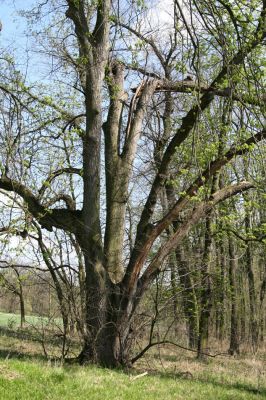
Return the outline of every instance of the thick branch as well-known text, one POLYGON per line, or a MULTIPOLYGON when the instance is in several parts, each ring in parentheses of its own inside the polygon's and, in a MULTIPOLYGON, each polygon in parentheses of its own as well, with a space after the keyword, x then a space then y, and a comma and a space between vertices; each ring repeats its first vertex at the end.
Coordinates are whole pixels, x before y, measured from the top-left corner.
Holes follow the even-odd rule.
POLYGON ((114 281, 122 280, 123 272, 123 267, 122 262, 124 231, 126 207, 127 201, 129 180, 131 175, 139 137, 141 133, 142 122, 146 112, 148 103, 155 89, 156 81, 144 82, 139 86, 139 90, 132 99, 128 117, 128 121, 125 142, 123 151, 121 155, 119 153, 119 140, 120 118, 122 110, 121 97, 123 93, 122 78, 122 71, 121 66, 116 65, 116 81, 118 90, 117 97, 113 99, 109 110, 108 121, 104 124, 105 138, 106 178, 107 214, 105 237, 105 252, 107 268, 110 275, 114 281))
POLYGON ((109 71, 106 79, 108 84, 108 88, 109 92, 110 102, 107 119, 103 126, 105 137, 105 151, 106 173, 112 173, 118 158, 120 145, 120 138, 121 120, 123 108, 123 101, 127 99, 127 95, 124 90, 124 66, 120 63, 114 60, 109 67, 109 71))
POLYGON ((208 167, 203 172, 193 183, 187 190, 185 195, 179 199, 173 207, 163 219, 157 223, 155 229, 157 230, 157 234, 159 234, 177 217, 180 212, 188 203, 191 197, 196 196, 199 188, 205 185, 206 181, 212 176, 220 170, 224 166, 230 162, 233 158, 239 155, 242 155, 250 151, 250 146, 265 139, 266 139, 266 129, 249 138, 243 143, 238 145, 234 145, 221 157, 211 162, 208 167))
POLYGON ((138 89, 135 98, 133 98, 133 102, 129 112, 127 129, 125 142, 122 157, 127 165, 132 168, 131 164, 132 164, 135 154, 138 140, 140 136, 143 119, 145 115, 149 101, 154 92, 157 85, 157 80, 152 80, 146 83, 142 82, 138 89))
POLYGON ((97 9, 97 17, 95 27, 93 32, 93 36, 96 44, 98 48, 105 46, 109 32, 109 20, 110 4, 111 4, 110 0, 103 0, 105 1, 100 1, 98 6, 97 9))
POLYGON ((59 193, 59 194, 50 200, 45 204, 45 208, 50 207, 59 201, 64 201, 66 205, 69 210, 75 210, 76 208, 76 203, 74 199, 69 195, 63 193, 59 193))
POLYGON ((237 94, 230 89, 232 88, 219 89, 216 87, 209 86, 202 84, 200 84, 196 81, 192 81, 186 80, 174 82, 164 80, 159 81, 155 91, 158 92, 162 91, 166 91, 184 93, 191 93, 195 92, 204 94, 211 91, 214 95, 222 97, 229 98, 228 97, 235 101, 238 101, 245 104, 260 106, 266 102, 266 95, 262 94, 261 98, 260 98, 246 94, 237 94))
POLYGON ((89 48, 90 44, 90 36, 91 36, 84 8, 84 1, 82 0, 77 1, 73 0, 67 0, 67 3, 69 7, 67 11, 66 12, 66 16, 72 20, 74 24, 75 28, 75 31, 78 38, 78 40, 82 47, 83 53, 84 54, 86 54, 89 48))
POLYGON ((78 227, 79 223, 79 212, 77 211, 62 209, 47 209, 42 205, 34 194, 25 186, 21 183, 11 179, 7 177, 0 177, 0 188, 10 192, 16 193, 23 198, 29 211, 40 223, 46 229, 51 231, 53 227, 64 229, 70 232, 75 232, 78 227))

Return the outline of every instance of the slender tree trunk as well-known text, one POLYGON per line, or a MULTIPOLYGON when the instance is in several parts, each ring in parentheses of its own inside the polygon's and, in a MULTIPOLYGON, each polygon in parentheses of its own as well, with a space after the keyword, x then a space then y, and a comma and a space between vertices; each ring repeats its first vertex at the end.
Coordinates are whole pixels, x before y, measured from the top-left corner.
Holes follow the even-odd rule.
POLYGON ((185 316, 187 322, 188 334, 188 343, 190 348, 196 348, 197 344, 198 333, 199 327, 199 323, 198 304, 197 297, 195 292, 194 283, 191 271, 189 267, 189 263, 185 252, 180 245, 176 250, 177 265, 182 292, 181 295, 183 308, 185 316))
POLYGON ((229 258, 230 256, 229 265, 229 283, 230 287, 231 305, 231 317, 230 340, 230 344, 228 352, 230 355, 239 354, 239 343, 238 320, 237 306, 236 291, 236 271, 237 263, 235 251, 235 245, 232 237, 229 235, 229 258))
MULTIPOLYGON (((225 306, 226 284, 226 262, 225 253, 226 255, 225 237, 220 237, 222 238, 216 241, 217 252, 219 252, 218 261, 218 265, 220 266, 219 275, 219 282, 218 301, 216 313, 216 334, 220 341, 224 338, 225 330, 225 311, 226 313, 225 306)), ((219 230, 223 228, 221 227, 217 229, 219 230)))
POLYGON ((265 314, 264 310, 265 310, 264 306, 265 302, 266 284, 266 274, 265 272, 265 276, 261 285, 260 296, 260 341, 263 342, 264 340, 265 318, 265 314))
POLYGON ((173 303, 173 310, 175 331, 177 332, 178 326, 178 313, 177 315, 178 303, 177 284, 177 266, 176 257, 174 252, 172 252, 169 257, 170 278, 173 303))
POLYGON ((19 298, 20 302, 20 327, 22 328, 26 321, 25 316, 25 306, 23 290, 21 284, 20 286, 19 298))
POLYGON ((212 240, 211 239, 211 218, 210 213, 206 218, 205 230, 204 249, 203 257, 202 261, 201 270, 202 277, 201 278, 202 286, 201 291, 200 308, 199 331, 197 347, 197 358, 204 358, 204 355, 202 353, 206 352, 208 348, 209 324, 210 315, 212 306, 211 291, 211 282, 209 270, 212 240))
MULTIPOLYGON (((253 268, 252 246, 251 242, 248 241, 246 251, 246 268, 248 280, 249 297, 250 309, 250 323, 249 330, 250 328, 252 347, 255 352, 258 347, 259 330, 258 313, 256 294, 255 279, 253 268)), ((246 209, 245 224, 247 235, 251 229, 251 217, 250 212, 246 209)))
POLYGON ((245 341, 246 339, 246 332, 247 312, 248 312, 247 305, 246 291, 247 287, 246 282, 246 276, 245 271, 242 271, 239 278, 240 299, 241 299, 239 307, 240 319, 240 333, 241 341, 245 341))
POLYGON ((14 269, 13 269, 17 277, 18 289, 17 291, 17 288, 14 292, 17 296, 18 294, 20 305, 20 326, 22 329, 25 322, 26 322, 25 317, 25 308, 24 295, 22 283, 22 279, 19 272, 15 267, 14 269))

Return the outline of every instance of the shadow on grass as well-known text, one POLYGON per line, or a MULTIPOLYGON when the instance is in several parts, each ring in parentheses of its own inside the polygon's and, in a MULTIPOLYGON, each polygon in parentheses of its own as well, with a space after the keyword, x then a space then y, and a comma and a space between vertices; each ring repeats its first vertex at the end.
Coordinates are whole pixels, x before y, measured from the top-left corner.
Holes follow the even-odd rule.
POLYGON ((22 360, 41 361, 47 361, 47 358, 43 355, 39 353, 34 354, 26 353, 22 353, 18 351, 14 350, 2 349, 0 349, 0 359, 6 360, 9 359, 15 359, 22 360))
MULTIPOLYGON (((16 339, 20 341, 22 345, 25 343, 25 348, 21 352, 17 345, 12 346, 12 340, 6 347, 5 343, 0 350, 0 359, 6 359, 11 358, 33 360, 46 360, 47 362, 47 356, 44 355, 44 353, 39 351, 39 348, 35 350, 37 344, 47 346, 53 346, 58 349, 60 354, 63 344, 64 339, 62 335, 57 335, 56 332, 39 332, 30 328, 19 329, 13 330, 9 328, 5 327, 0 327, 0 336, 10 339, 16 339), (27 351, 28 344, 34 351, 27 351)), ((77 340, 68 338, 65 346, 77 346, 77 340)), ((60 356, 53 356, 48 358, 52 360, 56 360, 60 359, 60 356)))
POLYGON ((201 377, 194 378, 192 374, 188 371, 182 372, 168 372, 152 371, 151 374, 159 377, 163 379, 172 379, 179 380, 177 379, 188 380, 197 383, 209 384, 218 387, 222 389, 229 389, 227 390, 233 389, 252 394, 266 398, 266 386, 261 387, 257 387, 251 385, 247 383, 237 382, 234 383, 222 382, 215 378, 210 376, 205 378, 201 377))
MULTIPOLYGON (((157 371, 152 371, 152 374, 159 376, 163 378, 178 379, 184 379, 202 383, 206 384, 210 384, 216 386, 226 389, 234 389, 248 393, 258 395, 266 398, 266 388, 265 384, 257 387, 255 384, 253 385, 247 383, 241 382, 230 383, 226 382, 221 382, 218 377, 216 378, 213 376, 199 377, 195 378, 192 373, 188 371, 181 372, 177 371, 175 372, 171 372, 163 371, 165 372, 157 371)), ((161 354, 159 355, 154 355, 154 359, 161 359, 164 361, 168 361, 178 363, 178 356, 169 354, 161 354)), ((201 363, 208 364, 210 360, 206 359, 206 360, 200 361, 201 363)), ((191 361, 191 358, 187 358, 187 361, 191 361)), ((193 360, 196 361, 196 359, 193 360)))
POLYGON ((40 338, 38 334, 29 330, 30 329, 18 329, 14 330, 4 327, 0 327, 0 336, 5 336, 23 340, 38 341, 40 340, 40 338))
POLYGON ((246 383, 237 382, 235 383, 220 382, 214 378, 205 379, 201 378, 196 380, 200 382, 212 384, 212 385, 222 387, 228 389, 234 389, 252 394, 259 395, 265 398, 266 394, 266 388, 264 387, 256 387, 246 383))
MULTIPOLYGON (((61 345, 64 337, 62 333, 52 332, 34 330, 31 327, 27 328, 21 328, 14 330, 4 327, 0 327, 0 336, 4 336, 11 337, 16 339, 25 340, 41 343, 44 339, 46 343, 54 345, 61 345)), ((78 343, 77 339, 68 338, 67 340, 69 344, 73 345, 77 345, 78 343)))
MULTIPOLYGON (((182 380, 187 380, 193 383, 201 383, 207 385, 212 385, 221 389, 230 390, 234 389, 249 394, 257 395, 258 398, 266 398, 266 387, 257 387, 254 385, 242 382, 235 382, 231 383, 227 382, 221 382, 217 374, 217 378, 213 376, 199 377, 194 377, 192 373, 188 371, 180 372, 179 371, 173 372, 167 371, 149 370, 148 373, 161 379, 182 380)), ((26 352, 20 352, 16 350, 12 350, 0 348, 0 359, 4 360, 14 358, 20 360, 43 361, 47 361, 47 358, 42 354, 37 352, 33 354, 26 352)), ((11 330, 2 326, 0 329, 0 336, 3 335, 22 340, 34 341, 40 343, 40 338, 35 332, 31 332, 29 329, 25 330, 11 330)), ((72 365, 78 365, 78 358, 66 358, 64 366, 67 370, 72 365)), ((166 358, 169 360, 178 362, 176 356, 166 356, 161 358, 166 358)), ((138 370, 124 370, 126 374, 133 372, 138 373, 138 370)), ((54 339, 50 342, 54 344, 59 344, 58 338, 54 339)), ((118 369, 119 371, 123 370, 118 369)))

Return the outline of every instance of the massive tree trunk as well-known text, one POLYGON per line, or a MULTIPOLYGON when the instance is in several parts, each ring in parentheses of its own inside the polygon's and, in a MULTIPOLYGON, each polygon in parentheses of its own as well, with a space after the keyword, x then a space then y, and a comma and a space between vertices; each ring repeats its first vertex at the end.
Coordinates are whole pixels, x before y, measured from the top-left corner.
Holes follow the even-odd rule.
POLYGON ((128 342, 130 326, 130 316, 128 313, 129 306, 125 309, 122 308, 120 288, 118 284, 114 284, 109 277, 105 275, 105 279, 103 276, 97 281, 90 280, 90 290, 87 304, 86 327, 87 329, 83 349, 79 357, 80 363, 94 362, 107 367, 116 367, 120 365, 130 365, 128 342), (96 285, 99 289, 99 291, 96 290, 96 285))

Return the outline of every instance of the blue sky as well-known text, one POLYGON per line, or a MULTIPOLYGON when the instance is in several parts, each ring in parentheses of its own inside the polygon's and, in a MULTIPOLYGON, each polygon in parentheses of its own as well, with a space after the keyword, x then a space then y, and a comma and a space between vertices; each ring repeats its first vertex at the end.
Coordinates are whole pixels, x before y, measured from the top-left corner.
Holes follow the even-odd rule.
POLYGON ((25 18, 19 15, 19 11, 30 9, 35 4, 36 6, 36 1, 30 0, 0 0, 0 19, 2 23, 2 30, 0 34, 0 48, 14 57, 17 68, 22 72, 23 72, 30 67, 30 78, 34 80, 39 77, 40 63, 40 57, 36 57, 32 52, 29 57, 28 51, 32 50, 32 43, 27 37, 27 22, 25 18), (31 66, 27 61, 31 60, 31 66))
POLYGON ((23 40, 23 32, 26 27, 25 21, 16 14, 21 9, 30 6, 33 2, 30 0, 0 0, 0 18, 2 22, 3 26, 1 34, 1 46, 5 46, 12 45, 16 47, 21 45, 21 40, 23 40))

